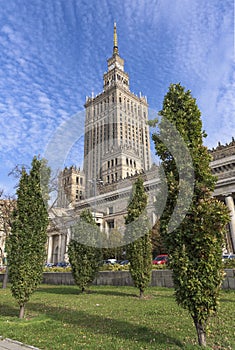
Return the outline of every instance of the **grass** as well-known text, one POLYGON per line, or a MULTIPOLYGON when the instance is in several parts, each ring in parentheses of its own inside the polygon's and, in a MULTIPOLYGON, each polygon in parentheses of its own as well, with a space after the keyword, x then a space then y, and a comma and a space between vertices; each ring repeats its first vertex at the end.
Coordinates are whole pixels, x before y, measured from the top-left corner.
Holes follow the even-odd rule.
MULTIPOLYGON (((106 350, 140 350, 144 349, 167 350, 188 349, 186 350, 201 349, 197 344, 196 333, 191 318, 186 311, 179 307, 175 302, 172 289, 154 287, 147 289, 145 299, 139 300, 137 289, 131 287, 91 286, 89 293, 81 294, 76 286, 59 286, 41 285, 37 292, 33 294, 26 307, 25 320, 18 319, 19 308, 12 296, 9 287, 5 290, 0 289, 0 335, 20 341, 47 350, 101 349, 106 350)), ((235 304, 235 291, 223 291, 221 295, 221 305, 218 317, 212 320, 208 337, 208 349, 235 349, 235 331, 234 326, 235 304)))

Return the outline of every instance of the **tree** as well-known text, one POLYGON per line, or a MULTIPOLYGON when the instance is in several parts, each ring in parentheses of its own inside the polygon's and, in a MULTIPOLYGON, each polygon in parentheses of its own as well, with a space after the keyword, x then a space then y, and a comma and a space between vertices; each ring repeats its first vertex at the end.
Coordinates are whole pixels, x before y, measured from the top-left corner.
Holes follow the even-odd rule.
POLYGON ((28 174, 23 167, 19 184, 17 191, 17 203, 16 208, 13 213, 12 229, 6 243, 6 247, 8 256, 9 274, 11 281, 11 290, 20 307, 19 317, 24 318, 25 305, 28 301, 31 295, 36 289, 42 278, 43 266, 45 261, 46 251, 45 247, 47 239, 48 216, 45 203, 42 194, 40 180, 40 173, 42 165, 42 161, 34 157, 32 161, 31 169, 28 174))
POLYGON ((157 255, 166 253, 167 249, 164 246, 163 238, 162 237, 160 233, 160 220, 157 220, 153 226, 151 230, 151 237, 152 253, 153 257, 156 257, 157 255))
POLYGON ((100 231, 96 224, 91 212, 88 210, 83 210, 80 215, 80 219, 76 225, 72 229, 72 238, 69 243, 68 250, 69 260, 71 265, 73 278, 76 284, 81 288, 82 292, 84 292, 88 284, 93 281, 98 271, 100 263, 102 259, 101 251, 99 241, 100 231))
MULTIPOLYGON (((159 125, 159 131, 152 136, 158 156, 161 158, 164 176, 166 181, 168 194, 165 208, 160 220, 160 229, 170 256, 173 276, 176 300, 179 304, 188 310, 192 317, 197 331, 199 345, 206 346, 206 330, 210 316, 216 314, 220 289, 223 278, 223 269, 221 256, 224 234, 224 229, 229 220, 228 212, 224 204, 212 197, 216 181, 211 172, 209 164, 211 159, 207 149, 203 144, 203 138, 207 136, 202 129, 201 114, 194 99, 191 95, 190 91, 186 91, 180 84, 172 84, 164 99, 163 107, 159 114, 161 118, 159 125), (181 142, 176 141, 178 132, 181 137, 181 142), (193 187, 194 191, 189 190, 193 187)), ((166 195, 164 190, 158 199, 161 201, 161 195, 166 195)))
POLYGON ((152 253, 150 229, 146 212, 147 198, 144 188, 143 180, 140 176, 133 185, 131 197, 127 209, 127 215, 125 219, 126 228, 125 233, 125 241, 127 242, 126 253, 127 258, 130 262, 130 271, 134 284, 140 290, 140 298, 142 298, 145 290, 149 283, 151 278, 152 262, 152 253))

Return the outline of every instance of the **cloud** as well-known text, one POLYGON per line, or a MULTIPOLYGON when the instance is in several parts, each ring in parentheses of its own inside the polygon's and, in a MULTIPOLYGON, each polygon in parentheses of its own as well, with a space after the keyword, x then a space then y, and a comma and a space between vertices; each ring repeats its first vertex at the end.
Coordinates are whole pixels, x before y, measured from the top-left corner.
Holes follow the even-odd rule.
MULTIPOLYGON (((117 22, 120 55, 125 59, 125 67, 130 76, 131 91, 147 95, 150 107, 159 110, 170 83, 181 81, 183 85, 192 90, 192 94, 196 97, 203 116, 203 123, 209 135, 208 142, 212 144, 222 137, 231 139, 229 133, 234 133, 234 118, 230 118, 234 110, 234 71, 231 66, 233 42, 233 6, 230 0, 209 2, 205 0, 166 0, 111 2, 106 0, 87 2, 65 1, 47 2, 40 0, 33 3, 26 0, 3 2, 0 15, 0 147, 1 153, 0 158, 1 164, 6 164, 5 175, 13 163, 30 163, 34 154, 43 154, 48 144, 53 139, 63 122, 67 123, 78 111, 82 111, 86 95, 101 93, 103 72, 107 69, 106 59, 112 55, 113 37, 113 21, 117 22)), ((78 157, 75 145, 68 154, 69 162, 78 157)))

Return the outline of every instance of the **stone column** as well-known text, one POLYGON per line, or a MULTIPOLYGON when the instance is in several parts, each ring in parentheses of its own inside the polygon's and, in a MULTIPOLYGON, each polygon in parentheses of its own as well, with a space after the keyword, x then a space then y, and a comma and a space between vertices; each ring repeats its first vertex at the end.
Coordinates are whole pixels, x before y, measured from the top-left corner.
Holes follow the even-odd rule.
POLYGON ((64 260, 67 262, 69 260, 68 253, 68 247, 71 237, 71 229, 69 228, 68 227, 64 237, 64 260))
POLYGON ((62 235, 61 246, 61 255, 60 257, 61 261, 64 261, 65 259, 66 245, 65 247, 66 242, 66 238, 65 234, 62 235))
POLYGON ((58 262, 61 262, 61 257, 62 243, 61 245, 62 241, 62 234, 59 234, 58 247, 58 262))
POLYGON ((53 241, 53 236, 49 236, 48 238, 48 242, 47 255, 47 261, 48 263, 52 262, 51 259, 52 259, 52 255, 53 241))
POLYGON ((230 224, 229 222, 230 229, 231 239, 233 247, 233 252, 235 252, 235 210, 233 197, 231 195, 227 195, 225 198, 225 202, 227 206, 230 211, 230 224))

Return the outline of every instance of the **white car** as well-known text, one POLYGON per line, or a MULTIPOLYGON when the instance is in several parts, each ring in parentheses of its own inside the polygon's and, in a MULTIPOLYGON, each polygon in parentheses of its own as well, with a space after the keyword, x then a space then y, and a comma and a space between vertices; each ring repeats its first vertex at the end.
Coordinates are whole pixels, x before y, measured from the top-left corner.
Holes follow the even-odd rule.
POLYGON ((107 258, 106 263, 110 264, 114 264, 117 263, 117 260, 113 258, 109 259, 108 260, 107 258))

